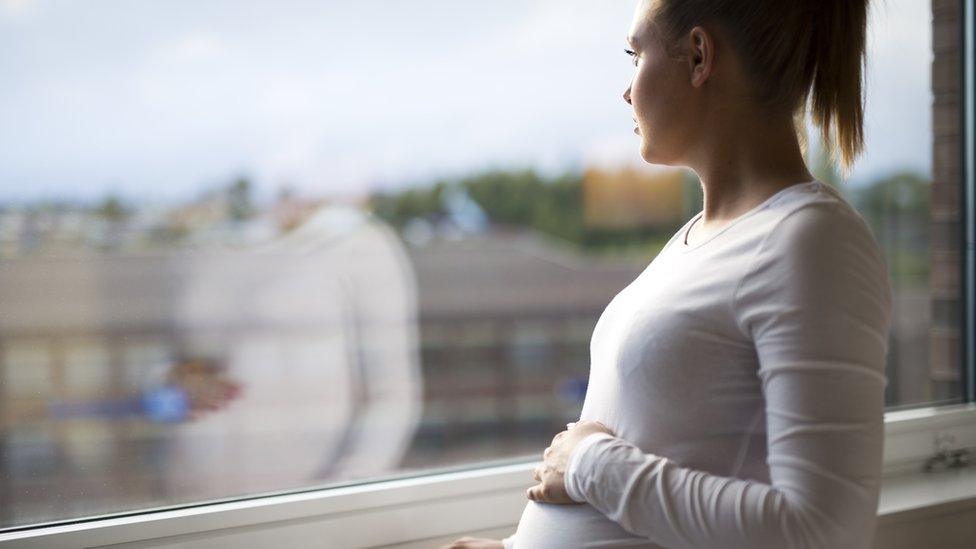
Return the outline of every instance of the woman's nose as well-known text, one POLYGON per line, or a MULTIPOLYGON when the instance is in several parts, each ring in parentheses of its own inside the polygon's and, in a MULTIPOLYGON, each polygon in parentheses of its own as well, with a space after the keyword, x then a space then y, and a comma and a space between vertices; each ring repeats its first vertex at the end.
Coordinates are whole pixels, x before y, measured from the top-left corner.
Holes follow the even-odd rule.
POLYGON ((628 86, 623 95, 623 99, 624 99, 626 103, 631 104, 631 86, 628 86))

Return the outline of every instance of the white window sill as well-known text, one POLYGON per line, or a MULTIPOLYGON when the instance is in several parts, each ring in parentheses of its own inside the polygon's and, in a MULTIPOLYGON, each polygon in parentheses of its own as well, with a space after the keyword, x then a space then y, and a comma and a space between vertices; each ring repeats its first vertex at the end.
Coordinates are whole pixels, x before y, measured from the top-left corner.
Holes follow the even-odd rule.
MULTIPOLYGON (((525 504, 524 491, 531 483, 531 471, 535 464, 529 462, 315 491, 133 515, 0 534, 1 548, 52 549, 120 545, 115 549, 144 547, 193 549, 308 546, 309 540, 320 540, 323 547, 371 547, 514 527, 525 504)), ((976 471, 960 470, 928 474, 918 473, 924 460, 934 452, 933 439, 937 432, 955 438, 954 447, 976 448, 976 405, 970 404, 890 413, 886 415, 885 481, 879 508, 879 523, 909 520, 929 514, 976 508, 976 471)))
POLYGON ((970 466, 969 468, 933 473, 918 473, 885 479, 879 505, 879 515, 881 523, 896 521, 912 520, 932 514, 942 514, 976 508, 976 468, 970 466))

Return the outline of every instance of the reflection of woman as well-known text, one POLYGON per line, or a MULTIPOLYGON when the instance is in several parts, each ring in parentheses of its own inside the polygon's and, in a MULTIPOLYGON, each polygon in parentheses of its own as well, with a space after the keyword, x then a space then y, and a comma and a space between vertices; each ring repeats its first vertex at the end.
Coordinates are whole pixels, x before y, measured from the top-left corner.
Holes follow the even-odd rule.
POLYGON ((171 501, 200 500, 297 488, 325 481, 344 481, 393 472, 409 446, 419 420, 421 392, 416 326, 416 282, 409 259, 391 229, 359 211, 329 205, 284 237, 238 249, 207 250, 180 258, 182 272, 177 322, 187 354, 214 358, 225 364, 224 375, 242 385, 241 395, 222 409, 197 421, 175 425, 168 443, 166 484, 171 501))
MULTIPOLYGON (((884 262, 868 226, 836 190, 812 178, 804 163, 797 126, 812 87, 812 114, 829 144, 833 124, 843 163, 848 169, 863 146, 861 91, 867 0, 642 0, 638 6, 629 36, 636 73, 623 98, 633 107, 643 158, 652 163, 691 167, 702 178, 704 209, 673 236, 646 270, 608 304, 593 333, 590 382, 580 422, 555 437, 539 468, 517 531, 503 545, 520 549, 588 547, 695 548, 865 548, 871 545, 879 487, 883 441, 884 365, 891 311, 891 293, 884 262)), ((503 542, 465 538, 453 547, 501 547, 503 542)))

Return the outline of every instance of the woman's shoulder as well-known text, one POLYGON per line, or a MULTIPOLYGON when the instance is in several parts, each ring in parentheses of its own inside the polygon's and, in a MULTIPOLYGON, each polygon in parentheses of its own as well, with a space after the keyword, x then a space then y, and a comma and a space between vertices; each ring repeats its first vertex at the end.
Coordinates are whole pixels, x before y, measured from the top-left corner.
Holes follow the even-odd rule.
POLYGON ((869 281, 873 288, 863 289, 867 293, 885 290, 890 292, 887 262, 869 224, 837 189, 824 183, 803 188, 772 205, 764 211, 763 233, 758 245, 753 248, 753 257, 744 276, 770 286, 764 291, 780 287, 786 292, 801 292, 806 289, 813 293, 817 292, 816 288, 830 289, 858 287, 858 281, 869 281))
POLYGON ((878 323, 890 319, 892 296, 887 264, 868 223, 836 188, 824 184, 811 186, 777 202, 762 212, 765 219, 761 243, 753 249, 753 255, 733 294, 733 304, 744 327, 769 314, 787 314, 769 303, 778 303, 792 311, 802 311, 827 318, 846 317, 850 306, 857 305, 865 315, 875 317, 878 323), (876 311, 876 315, 868 315, 865 311, 876 311))
POLYGON ((791 249, 801 249, 804 243, 811 245, 823 244, 827 245, 860 246, 877 251, 878 245, 872 229, 865 219, 837 188, 817 180, 814 185, 807 185, 771 204, 764 213, 766 247, 781 246, 791 249))

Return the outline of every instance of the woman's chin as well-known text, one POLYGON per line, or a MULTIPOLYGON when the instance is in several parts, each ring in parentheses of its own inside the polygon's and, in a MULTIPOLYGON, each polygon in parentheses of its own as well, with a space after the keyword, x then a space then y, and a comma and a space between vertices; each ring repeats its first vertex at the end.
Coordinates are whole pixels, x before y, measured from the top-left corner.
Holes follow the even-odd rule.
POLYGON ((640 154, 643 160, 647 163, 662 166, 676 166, 676 165, 673 159, 669 159, 661 156, 658 151, 654 151, 646 142, 641 145, 640 154))
POLYGON ((644 139, 641 144, 640 151, 640 155, 644 161, 650 163, 654 163, 654 156, 648 143, 644 139))

